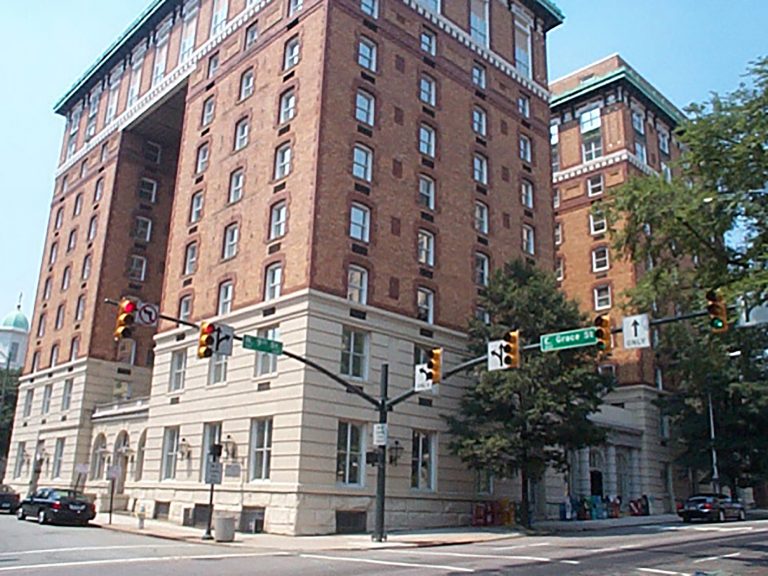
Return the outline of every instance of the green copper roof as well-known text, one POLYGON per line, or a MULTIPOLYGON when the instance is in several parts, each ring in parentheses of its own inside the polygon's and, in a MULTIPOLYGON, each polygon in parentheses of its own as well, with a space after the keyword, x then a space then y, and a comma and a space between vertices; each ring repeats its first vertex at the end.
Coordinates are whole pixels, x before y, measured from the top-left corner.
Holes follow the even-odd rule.
POLYGON ((29 332, 29 322, 25 315, 21 311, 18 307, 17 309, 7 314, 2 323, 2 328, 11 328, 21 330, 25 332, 29 332))
POLYGON ((565 19, 563 12, 550 0, 536 0, 538 4, 544 8, 552 17, 558 24, 562 23, 565 19))
POLYGON ((92 86, 88 82, 93 80, 97 72, 105 73, 117 64, 120 59, 130 52, 133 46, 129 44, 131 39, 138 39, 142 30, 160 21, 174 6, 179 4, 181 0, 153 0, 150 4, 126 30, 122 35, 118 37, 96 61, 54 105, 54 113, 64 114, 74 101, 92 86))
POLYGON ((622 66, 602 76, 596 76, 582 83, 578 86, 561 94, 554 96, 549 104, 554 108, 575 100, 594 91, 618 81, 625 80, 640 92, 675 123, 679 125, 685 118, 684 114, 657 90, 629 66, 622 66))

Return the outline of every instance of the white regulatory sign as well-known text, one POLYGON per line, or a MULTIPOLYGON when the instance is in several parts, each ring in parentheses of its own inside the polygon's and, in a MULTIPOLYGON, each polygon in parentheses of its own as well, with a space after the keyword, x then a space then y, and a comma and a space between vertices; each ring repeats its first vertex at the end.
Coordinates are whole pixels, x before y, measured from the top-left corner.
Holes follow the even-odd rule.
POLYGON ((155 304, 141 302, 138 306, 136 317, 136 324, 146 326, 156 326, 159 315, 159 307, 155 304))
POLYGON ((425 362, 424 364, 419 364, 415 366, 415 378, 414 391, 420 391, 431 390, 433 386, 432 380, 428 378, 428 366, 425 362))
POLYGON ((386 446, 388 442, 388 425, 385 423, 375 423, 373 426, 373 446, 386 446))
POLYGON ((214 335, 215 340, 214 347, 215 353, 220 355, 231 356, 233 351, 234 333, 234 328, 230 326, 222 324, 216 324, 217 329, 214 335))
POLYGON ((209 459, 206 466, 205 473, 205 484, 222 484, 222 480, 223 466, 221 462, 214 462, 209 459))
POLYGON ((492 371, 506 369, 503 360, 503 348, 506 343, 502 340, 497 340, 487 342, 487 367, 488 371, 492 371))
POLYGON ((651 347, 650 340, 649 319, 647 313, 623 318, 623 324, 622 328, 624 348, 629 349, 647 348, 651 347))

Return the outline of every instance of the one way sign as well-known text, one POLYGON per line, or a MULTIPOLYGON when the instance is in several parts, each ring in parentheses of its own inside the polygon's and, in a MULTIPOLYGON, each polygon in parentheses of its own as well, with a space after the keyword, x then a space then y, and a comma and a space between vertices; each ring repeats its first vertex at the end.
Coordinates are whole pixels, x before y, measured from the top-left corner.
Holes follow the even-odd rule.
POLYGON ((647 348, 650 347, 649 321, 647 313, 623 318, 623 324, 622 328, 624 348, 629 349, 647 348))

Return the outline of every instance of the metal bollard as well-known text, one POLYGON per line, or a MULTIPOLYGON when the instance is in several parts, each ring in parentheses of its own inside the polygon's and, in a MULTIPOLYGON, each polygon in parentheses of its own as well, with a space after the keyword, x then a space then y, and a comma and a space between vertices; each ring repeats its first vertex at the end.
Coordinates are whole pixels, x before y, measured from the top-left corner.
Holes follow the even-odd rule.
POLYGON ((146 510, 144 505, 143 504, 140 508, 139 512, 137 513, 138 523, 138 529, 143 530, 144 528, 145 521, 146 515, 146 510))

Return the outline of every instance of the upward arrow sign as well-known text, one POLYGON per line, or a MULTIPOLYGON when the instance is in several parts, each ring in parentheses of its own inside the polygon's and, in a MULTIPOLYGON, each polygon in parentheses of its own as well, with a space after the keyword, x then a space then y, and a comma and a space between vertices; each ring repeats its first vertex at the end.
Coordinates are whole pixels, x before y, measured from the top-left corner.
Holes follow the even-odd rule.
POLYGON ((633 335, 636 339, 639 335, 638 331, 639 329, 640 323, 636 318, 632 323, 633 333, 633 335))

